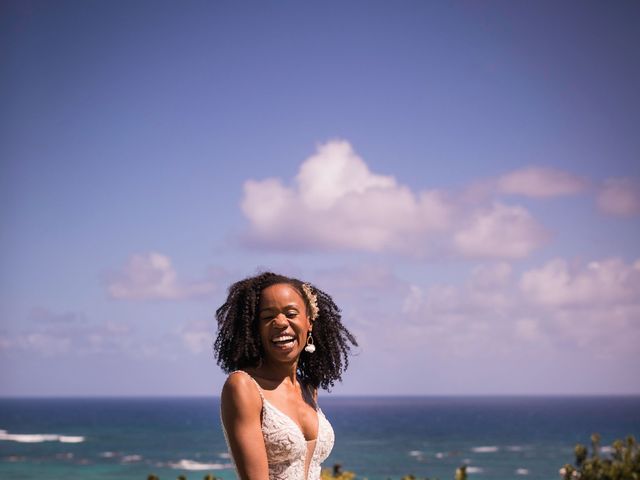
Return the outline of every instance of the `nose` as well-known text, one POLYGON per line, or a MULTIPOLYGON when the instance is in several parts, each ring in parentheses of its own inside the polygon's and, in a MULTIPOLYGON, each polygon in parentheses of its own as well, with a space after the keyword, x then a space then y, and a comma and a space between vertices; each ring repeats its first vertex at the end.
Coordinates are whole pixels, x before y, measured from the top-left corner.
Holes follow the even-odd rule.
POLYGON ((286 316, 283 313, 277 314, 274 319, 274 325, 277 327, 285 327, 289 324, 288 323, 286 316))

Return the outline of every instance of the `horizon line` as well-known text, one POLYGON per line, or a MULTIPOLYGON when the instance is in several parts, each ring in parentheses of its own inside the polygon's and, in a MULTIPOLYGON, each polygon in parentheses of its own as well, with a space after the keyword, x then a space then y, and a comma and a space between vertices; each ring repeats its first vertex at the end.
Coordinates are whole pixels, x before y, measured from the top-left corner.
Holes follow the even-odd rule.
MULTIPOLYGON (((600 398, 623 397, 640 397, 640 392, 634 393, 471 393, 459 394, 441 393, 419 394, 351 394, 320 394, 323 399, 337 398, 344 399, 390 399, 433 398, 551 398, 600 398)), ((0 394, 0 400, 26 399, 142 399, 219 399, 221 395, 197 394, 120 394, 64 394, 24 395, 0 394)))

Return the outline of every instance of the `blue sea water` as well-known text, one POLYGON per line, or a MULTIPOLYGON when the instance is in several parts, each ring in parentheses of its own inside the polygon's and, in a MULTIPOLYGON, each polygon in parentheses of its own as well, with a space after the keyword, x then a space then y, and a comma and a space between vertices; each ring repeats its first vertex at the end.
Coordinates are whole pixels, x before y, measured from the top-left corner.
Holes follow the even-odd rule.
MULTIPOLYGON (((321 406, 336 432, 336 443, 325 468, 337 463, 369 480, 398 479, 407 474, 430 478, 453 479, 455 468, 467 463, 471 480, 557 480, 559 467, 573 461, 573 446, 579 442, 588 444, 591 433, 600 432, 605 447, 615 439, 640 434, 640 397, 326 397, 321 398, 321 406)), ((189 479, 202 479, 207 472, 224 479, 235 479, 220 426, 218 398, 71 398, 67 399, 0 399, 0 479, 67 479, 72 480, 145 479, 153 472, 162 480, 184 475, 189 479)))

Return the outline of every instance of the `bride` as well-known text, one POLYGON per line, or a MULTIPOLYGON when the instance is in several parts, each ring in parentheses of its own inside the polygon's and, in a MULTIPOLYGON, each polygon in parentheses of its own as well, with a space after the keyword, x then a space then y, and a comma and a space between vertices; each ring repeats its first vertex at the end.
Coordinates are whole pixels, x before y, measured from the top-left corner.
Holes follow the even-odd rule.
POLYGON ((240 480, 316 480, 320 478, 320 465, 330 454, 334 441, 334 431, 317 404, 317 390, 331 388, 348 366, 348 355, 351 345, 357 345, 356 338, 342 325, 340 311, 329 295, 299 280, 268 272, 233 283, 225 303, 217 310, 218 332, 214 347, 218 363, 229 375, 221 392, 221 415, 224 433, 240 480))

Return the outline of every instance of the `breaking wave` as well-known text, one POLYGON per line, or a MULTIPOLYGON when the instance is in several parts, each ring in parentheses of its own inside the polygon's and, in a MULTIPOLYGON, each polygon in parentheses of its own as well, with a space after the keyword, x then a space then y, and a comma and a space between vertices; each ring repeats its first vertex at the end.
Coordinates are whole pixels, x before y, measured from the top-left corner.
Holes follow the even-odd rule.
POLYGON ((498 451, 500 447, 494 446, 480 446, 478 447, 474 447, 471 449, 473 452, 480 453, 493 453, 498 451))
POLYGON ((64 443, 80 443, 85 441, 85 436, 73 436, 53 434, 14 434, 10 433, 5 430, 0 430, 0 440, 9 441, 13 441, 21 443, 39 443, 49 441, 58 441, 64 443))
POLYGON ((178 469, 194 471, 203 470, 216 470, 230 468, 233 466, 231 464, 211 463, 202 463, 187 459, 183 459, 179 461, 174 463, 169 463, 170 468, 178 469))

